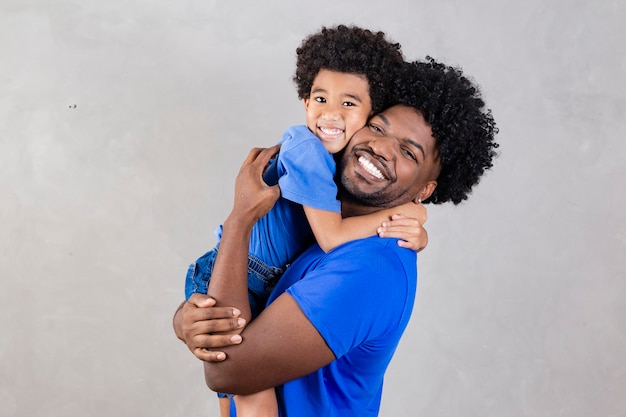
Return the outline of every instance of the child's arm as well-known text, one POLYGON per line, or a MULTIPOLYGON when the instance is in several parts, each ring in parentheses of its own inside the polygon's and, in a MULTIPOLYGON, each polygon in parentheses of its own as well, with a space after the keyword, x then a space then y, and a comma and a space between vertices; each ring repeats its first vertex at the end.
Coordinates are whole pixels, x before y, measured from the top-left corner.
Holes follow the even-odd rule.
MULTIPOLYGON (((400 214, 407 218, 417 220, 418 226, 411 222, 405 223, 421 229, 421 225, 426 219, 426 211, 423 205, 411 202, 395 208, 385 209, 366 215, 342 218, 340 213, 327 211, 304 206, 305 214, 317 241, 322 250, 326 252, 346 242, 374 235, 378 232, 378 228, 385 222, 391 220, 393 215, 400 214)), ((417 241, 411 240, 407 247, 416 250, 423 248, 426 243, 423 239, 425 235, 419 232, 411 234, 404 229, 401 236, 396 230, 390 228, 384 237, 397 237, 401 239, 412 236, 417 236, 417 241)))

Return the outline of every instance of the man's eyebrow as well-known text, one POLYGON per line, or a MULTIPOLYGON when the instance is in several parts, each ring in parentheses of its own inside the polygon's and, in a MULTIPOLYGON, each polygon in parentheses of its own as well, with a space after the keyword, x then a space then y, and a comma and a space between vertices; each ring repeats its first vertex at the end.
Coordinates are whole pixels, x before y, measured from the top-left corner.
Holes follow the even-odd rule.
POLYGON ((408 143, 413 146, 419 149, 423 155, 424 159, 426 158, 425 152, 423 148, 420 144, 413 140, 409 138, 403 138, 403 141, 408 143))
POLYGON ((378 114, 377 117, 379 117, 387 127, 390 125, 390 124, 387 118, 381 113, 382 114, 378 114))

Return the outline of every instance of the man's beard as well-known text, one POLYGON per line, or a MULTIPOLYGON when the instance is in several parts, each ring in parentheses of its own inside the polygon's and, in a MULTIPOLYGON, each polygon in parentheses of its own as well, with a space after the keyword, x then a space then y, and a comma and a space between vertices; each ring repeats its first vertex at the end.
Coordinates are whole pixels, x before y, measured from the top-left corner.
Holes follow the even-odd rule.
POLYGON ((388 194, 389 190, 389 187, 373 192, 365 192, 361 190, 356 182, 342 174, 341 177, 342 193, 342 197, 351 199, 364 205, 371 207, 387 208, 394 207, 398 205, 394 197, 388 194))

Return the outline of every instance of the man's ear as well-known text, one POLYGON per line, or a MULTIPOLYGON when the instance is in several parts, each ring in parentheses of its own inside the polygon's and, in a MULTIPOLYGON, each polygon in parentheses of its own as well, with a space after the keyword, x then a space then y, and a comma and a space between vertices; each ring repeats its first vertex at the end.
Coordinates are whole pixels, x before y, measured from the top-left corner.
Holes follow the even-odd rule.
POLYGON ((435 189, 437 185, 437 181, 431 181, 426 184, 418 194, 415 200, 417 202, 421 202, 427 199, 431 196, 435 189))

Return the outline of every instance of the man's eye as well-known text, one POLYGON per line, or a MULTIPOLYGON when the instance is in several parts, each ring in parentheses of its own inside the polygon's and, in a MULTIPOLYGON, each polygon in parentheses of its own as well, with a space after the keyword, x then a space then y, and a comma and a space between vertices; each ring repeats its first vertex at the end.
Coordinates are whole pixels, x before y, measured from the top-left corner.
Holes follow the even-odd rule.
POLYGON ((378 126, 373 124, 369 124, 369 128, 373 131, 378 132, 382 132, 382 131, 378 126))
POLYGON ((404 148, 403 151, 406 156, 413 160, 417 162, 417 158, 413 152, 409 149, 408 148, 404 148))

